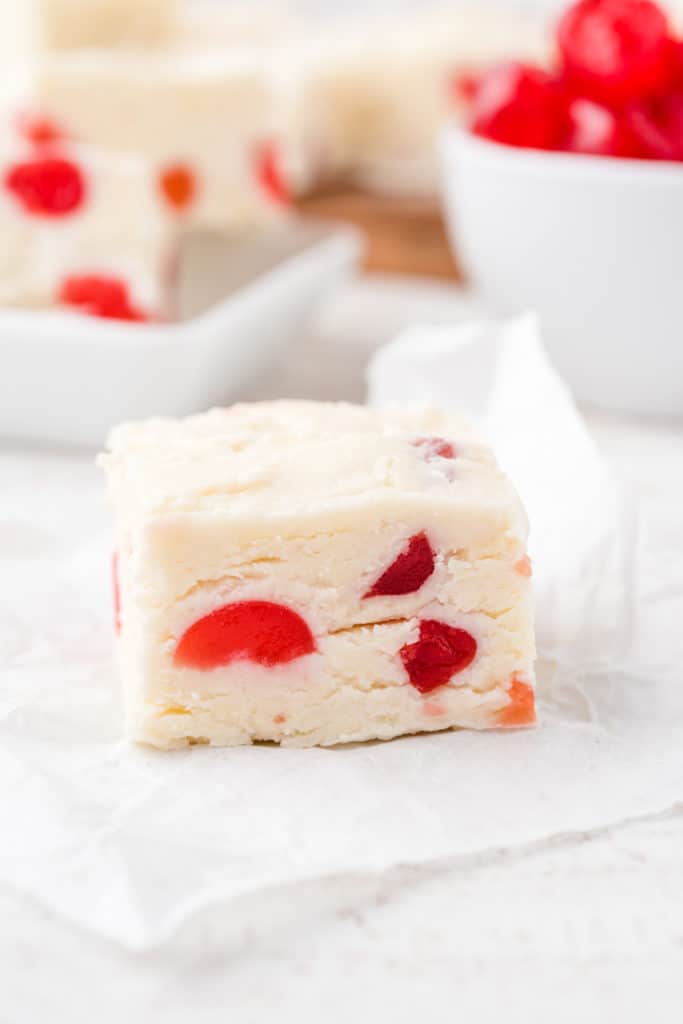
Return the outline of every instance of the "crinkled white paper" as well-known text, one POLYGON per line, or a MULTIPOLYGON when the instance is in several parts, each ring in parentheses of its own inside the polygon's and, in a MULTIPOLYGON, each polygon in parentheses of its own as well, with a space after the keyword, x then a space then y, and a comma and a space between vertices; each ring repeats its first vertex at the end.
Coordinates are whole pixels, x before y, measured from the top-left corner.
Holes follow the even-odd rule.
POLYGON ((400 863, 437 859, 596 826, 663 808, 683 798, 683 559, 671 537, 637 537, 635 507, 605 471, 566 392, 547 363, 531 320, 506 325, 414 330, 383 352, 371 367, 372 400, 428 399, 468 410, 482 422, 526 500, 532 521, 541 655, 542 722, 538 730, 503 733, 448 733, 332 750, 283 750, 266 746, 229 750, 198 748, 170 755, 128 746, 122 741, 119 691, 111 656, 108 525, 99 476, 88 458, 17 451, 1 453, 0 574, 0 884, 13 886, 77 925, 134 949, 176 940, 182 925, 209 908, 219 908, 227 927, 267 921, 268 889, 342 872, 381 871, 400 863))

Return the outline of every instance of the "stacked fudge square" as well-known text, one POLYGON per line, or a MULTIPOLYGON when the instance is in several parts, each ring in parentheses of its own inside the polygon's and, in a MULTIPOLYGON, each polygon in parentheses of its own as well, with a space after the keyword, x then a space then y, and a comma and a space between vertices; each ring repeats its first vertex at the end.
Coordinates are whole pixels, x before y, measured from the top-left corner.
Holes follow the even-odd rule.
POLYGON ((460 421, 428 409, 387 409, 380 412, 343 404, 278 402, 238 406, 181 420, 158 419, 117 427, 103 458, 116 517, 117 622, 129 737, 164 749, 194 744, 235 745, 264 740, 294 746, 327 745, 458 727, 479 729, 528 725, 534 723, 534 647, 526 518, 517 495, 489 452, 460 421))
POLYGON ((135 155, 104 152, 95 147, 75 143, 59 135, 53 124, 42 118, 22 117, 7 121, 0 147, 0 304, 32 308, 64 307, 91 315, 141 322, 167 319, 174 312, 171 285, 175 246, 174 230, 154 194, 149 164, 135 155))
MULTIPOLYGON (((153 170, 158 197, 170 215, 182 218, 183 226, 230 230, 267 224, 281 216, 288 199, 283 163, 282 127, 290 91, 276 61, 251 44, 240 22, 225 11, 169 0, 124 0, 123 9, 117 0, 97 0, 94 6, 84 0, 33 0, 45 9, 48 42, 35 66, 33 89, 38 107, 70 134, 106 150, 135 152, 148 161, 153 170), (68 45, 58 27, 76 20, 81 26, 68 45)), ((250 20, 259 23, 258 12, 250 20)))
POLYGON ((37 77, 36 97, 41 110, 69 133, 107 151, 139 153, 152 168, 157 198, 169 215, 182 223, 182 227, 234 231, 263 226, 280 219, 288 204, 288 190, 282 164, 282 146, 278 136, 282 98, 274 76, 265 73, 261 55, 247 50, 199 54, 167 48, 151 52, 88 49, 56 54, 42 62, 37 77))
POLYGON ((177 6, 170 0, 29 0, 12 12, 10 27, 27 52, 29 78, 24 97, 4 118, 0 132, 0 305, 46 308, 64 306, 89 314, 131 321, 165 320, 174 315, 174 272, 181 229, 203 227, 231 232, 280 220, 288 200, 274 136, 280 100, 261 58, 244 53, 201 54, 178 44, 177 6))

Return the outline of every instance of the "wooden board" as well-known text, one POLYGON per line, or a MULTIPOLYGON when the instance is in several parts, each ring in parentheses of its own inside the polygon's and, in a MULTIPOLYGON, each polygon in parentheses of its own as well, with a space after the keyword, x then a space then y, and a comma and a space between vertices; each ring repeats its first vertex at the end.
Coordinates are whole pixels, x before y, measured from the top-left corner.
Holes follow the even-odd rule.
POLYGON ((351 188, 335 191, 326 191, 298 199, 297 207, 302 214, 349 222, 363 231, 367 239, 365 270, 419 275, 452 280, 461 279, 461 274, 451 253, 440 208, 437 199, 421 198, 387 197, 373 195, 351 188))

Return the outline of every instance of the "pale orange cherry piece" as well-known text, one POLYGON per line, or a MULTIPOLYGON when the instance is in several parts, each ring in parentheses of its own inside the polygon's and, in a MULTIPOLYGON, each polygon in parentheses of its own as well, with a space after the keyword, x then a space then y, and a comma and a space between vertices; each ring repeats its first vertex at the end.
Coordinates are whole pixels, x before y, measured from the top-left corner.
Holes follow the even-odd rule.
POLYGON ((529 578, 532 576, 532 565, 531 560, 528 555, 525 555, 515 563, 515 569, 517 573, 524 577, 529 578))
POLYGON ((429 717, 440 717, 446 714, 446 708, 441 704, 434 701, 424 701, 422 708, 424 714, 429 717))
POLYGON ((275 715, 273 720, 275 724, 284 724, 287 720, 287 715, 280 713, 275 715))
POLYGON ((169 205, 179 212, 187 209, 195 200, 198 190, 197 176, 189 166, 185 164, 179 163, 168 166, 161 171, 159 179, 159 184, 163 195, 169 205))
POLYGON ((536 722, 535 697, 533 688, 516 674, 512 678, 508 691, 509 703, 499 712, 497 724, 504 727, 510 727, 531 725, 536 722))

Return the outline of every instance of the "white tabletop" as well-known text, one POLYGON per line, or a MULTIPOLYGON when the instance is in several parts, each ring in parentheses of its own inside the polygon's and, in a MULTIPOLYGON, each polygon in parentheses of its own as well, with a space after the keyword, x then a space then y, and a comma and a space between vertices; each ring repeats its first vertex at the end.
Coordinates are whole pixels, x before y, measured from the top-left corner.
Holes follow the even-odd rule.
MULTIPOLYGON (((194 920, 174 942, 153 953, 134 955, 76 929, 15 892, 0 887, 0 1024, 142 1021, 190 1022, 283 1020, 370 1021, 463 1020, 582 1022, 679 1021, 683 1007, 683 783, 680 804, 664 813, 616 823, 592 834, 551 835, 532 846, 491 850, 435 866, 409 867, 381 875, 314 881, 272 895, 265 918, 235 938, 216 912, 194 920)), ((459 297, 442 287, 406 289, 360 283, 335 299, 318 326, 249 397, 272 395, 359 399, 362 395, 362 368, 370 351, 407 318, 443 319, 458 307, 459 297)), ((606 457, 640 496, 646 524, 655 529, 671 529, 671 503, 683 499, 683 423, 632 422, 607 414, 587 413, 591 429, 606 457)), ((54 472, 74 481, 90 481, 92 454, 0 447, 0 493, 11 495, 9 505, 0 510, 0 544, 21 543, 15 516, 21 491, 35 494, 39 472, 54 472)), ((64 530, 78 530, 89 510, 71 509, 65 493, 63 510, 64 530)), ((672 541, 683 539, 681 526, 672 541)))

